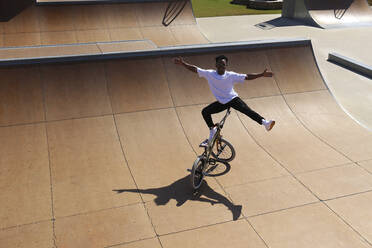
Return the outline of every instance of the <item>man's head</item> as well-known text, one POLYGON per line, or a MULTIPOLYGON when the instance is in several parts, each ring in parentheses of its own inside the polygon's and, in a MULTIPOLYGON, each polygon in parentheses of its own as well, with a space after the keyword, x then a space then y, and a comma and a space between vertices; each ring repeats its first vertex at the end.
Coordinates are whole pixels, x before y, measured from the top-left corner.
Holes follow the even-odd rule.
POLYGON ((220 75, 223 75, 225 72, 228 60, 229 59, 225 56, 224 55, 220 55, 215 58, 216 62, 217 73, 220 75))

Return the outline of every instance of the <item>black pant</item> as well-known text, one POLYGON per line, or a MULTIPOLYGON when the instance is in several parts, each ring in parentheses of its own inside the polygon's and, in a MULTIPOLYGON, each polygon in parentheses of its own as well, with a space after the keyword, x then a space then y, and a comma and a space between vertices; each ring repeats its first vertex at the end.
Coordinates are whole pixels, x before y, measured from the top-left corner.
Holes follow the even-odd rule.
POLYGON ((238 96, 227 103, 223 104, 217 101, 212 103, 203 109, 202 112, 203 117, 209 128, 212 128, 214 125, 211 116, 213 114, 221 112, 225 110, 230 107, 231 107, 238 111, 243 113, 255 121, 259 124, 262 125, 262 121, 264 118, 254 111, 250 109, 246 103, 242 101, 238 96))

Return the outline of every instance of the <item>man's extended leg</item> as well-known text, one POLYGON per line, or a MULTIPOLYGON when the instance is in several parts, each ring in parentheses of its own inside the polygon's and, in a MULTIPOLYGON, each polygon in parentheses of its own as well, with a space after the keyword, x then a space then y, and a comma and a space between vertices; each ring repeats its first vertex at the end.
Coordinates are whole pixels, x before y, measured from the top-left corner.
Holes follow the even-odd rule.
POLYGON ((233 108, 243 113, 259 124, 262 125, 264 125, 267 131, 270 131, 275 124, 275 121, 269 120, 271 121, 268 121, 263 117, 248 107, 248 105, 238 97, 235 98, 229 102, 229 105, 233 108))
POLYGON ((210 129, 214 127, 214 123, 213 123, 211 115, 217 113, 218 113, 228 108, 228 106, 220 103, 221 102, 215 101, 203 109, 202 112, 203 117, 207 125, 210 129))

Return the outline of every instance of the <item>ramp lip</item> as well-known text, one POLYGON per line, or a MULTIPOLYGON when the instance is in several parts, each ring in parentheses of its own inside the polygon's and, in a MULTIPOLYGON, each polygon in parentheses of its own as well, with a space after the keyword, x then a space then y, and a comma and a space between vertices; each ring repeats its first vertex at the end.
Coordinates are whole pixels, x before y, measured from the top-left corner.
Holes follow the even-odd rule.
MULTIPOLYGON (((353 71, 354 66, 356 70, 355 72, 357 73, 361 73, 359 69, 369 70, 370 76, 368 77, 372 78, 372 67, 364 64, 352 59, 334 52, 330 52, 328 56, 328 61, 340 66, 345 67, 345 68, 353 71)), ((356 118, 339 102, 337 98, 332 91, 332 90, 328 89, 329 94, 330 93, 337 104, 349 117, 361 126, 370 132, 372 132, 372 128, 360 121, 356 118)), ((325 79, 323 78, 324 82, 326 83, 325 79)), ((364 77, 363 73, 362 74, 364 77)))
MULTIPOLYGON (((236 51, 246 49, 250 49, 269 48, 289 46, 296 46, 311 45, 311 40, 307 38, 297 38, 293 39, 274 39, 250 41, 229 42, 186 45, 178 46, 163 47, 155 49, 129 51, 115 52, 106 52, 72 55, 62 55, 25 58, 0 59, 0 66, 22 65, 31 64, 43 64, 61 62, 84 61, 113 59, 124 58, 152 57, 155 56, 175 56, 185 54, 190 54, 214 52, 225 51, 236 51)), ((112 44, 136 42, 142 41, 148 41, 146 40, 137 40, 135 41, 113 42, 102 42, 78 44, 69 44, 64 46, 92 45, 96 45, 97 47, 101 44, 112 44)), ((31 47, 29 48, 50 47, 59 47, 55 45, 51 45, 49 46, 41 46, 31 47)), ((20 48, 10 48, 13 49, 22 49, 20 48)))
POLYGON ((345 68, 368 77, 372 79, 372 66, 367 65, 351 58, 342 55, 334 52, 330 52, 328 56, 328 61, 332 62, 345 68))

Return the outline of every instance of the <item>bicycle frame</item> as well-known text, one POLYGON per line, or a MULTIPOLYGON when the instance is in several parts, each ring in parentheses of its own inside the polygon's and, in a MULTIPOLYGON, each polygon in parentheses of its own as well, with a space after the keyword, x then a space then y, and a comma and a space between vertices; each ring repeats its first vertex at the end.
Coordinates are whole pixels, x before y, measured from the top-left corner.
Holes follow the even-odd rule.
MULTIPOLYGON (((231 112, 230 107, 229 107, 226 112, 225 115, 217 125, 216 124, 217 130, 211 141, 209 142, 207 147, 204 147, 204 151, 202 155, 204 156, 208 165, 213 164, 211 165, 215 165, 217 161, 216 159, 212 158, 211 157, 211 153, 214 146, 221 138, 222 137, 221 132, 227 118, 230 114, 231 112)), ((207 165, 204 171, 206 170, 208 166, 207 165)))
POLYGON ((217 125, 217 129, 216 133, 210 142, 210 144, 208 144, 208 147, 211 151, 216 141, 222 137, 221 134, 222 129, 228 116, 229 116, 231 112, 230 107, 229 107, 226 112, 225 115, 217 125))
MULTIPOLYGON (((215 134, 209 142, 207 146, 203 146, 205 151, 200 155, 197 158, 194 162, 191 170, 189 170, 191 173, 191 182, 194 189, 199 188, 203 181, 204 176, 208 176, 211 171, 212 173, 217 166, 217 162, 226 163, 232 161, 235 156, 235 151, 232 145, 227 141, 222 138, 221 132, 225 122, 227 118, 230 113, 230 108, 228 108, 224 116, 220 122, 216 124, 217 129, 215 134), (220 158, 220 155, 225 149, 226 146, 229 152, 230 150, 231 154, 227 157, 220 158), (216 148, 216 151, 213 149, 216 148)), ((206 139, 203 143, 207 141, 206 139)))

